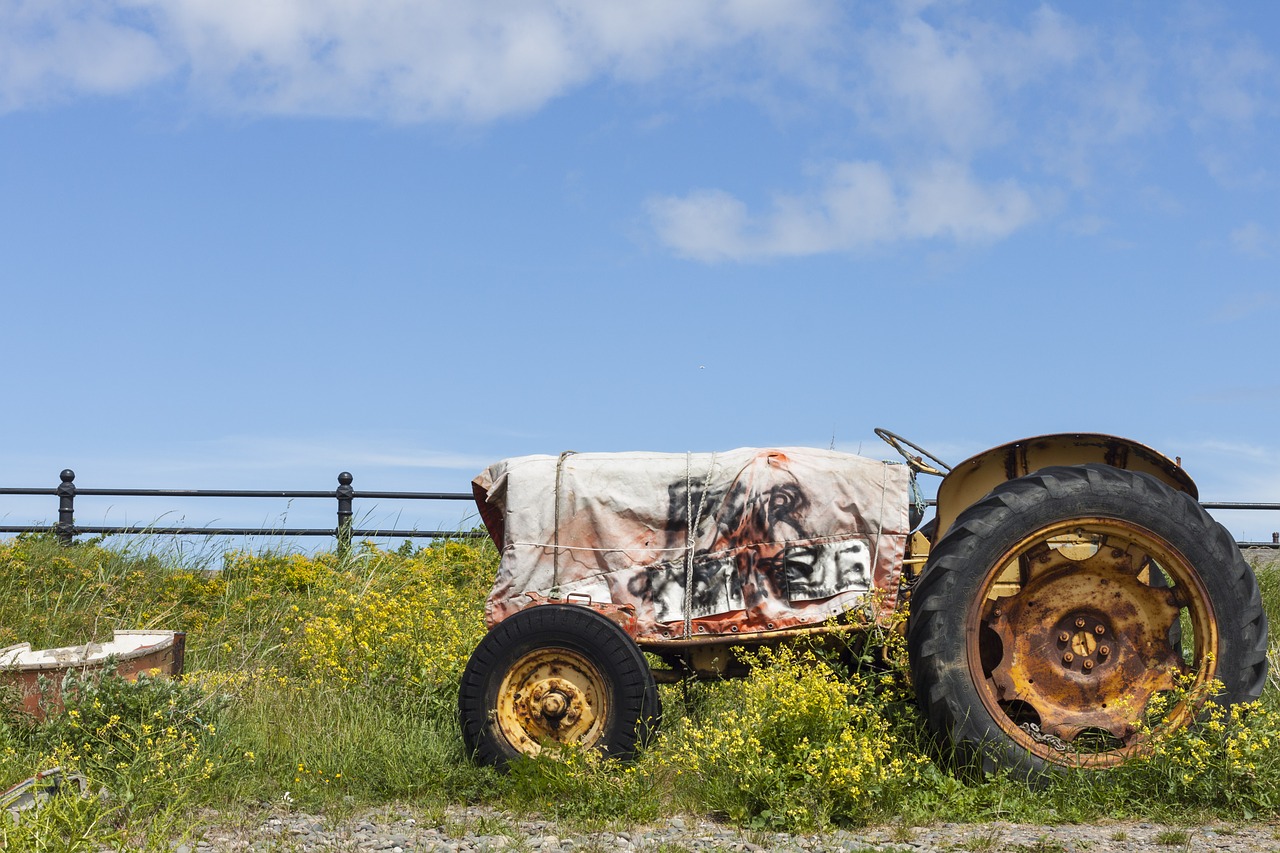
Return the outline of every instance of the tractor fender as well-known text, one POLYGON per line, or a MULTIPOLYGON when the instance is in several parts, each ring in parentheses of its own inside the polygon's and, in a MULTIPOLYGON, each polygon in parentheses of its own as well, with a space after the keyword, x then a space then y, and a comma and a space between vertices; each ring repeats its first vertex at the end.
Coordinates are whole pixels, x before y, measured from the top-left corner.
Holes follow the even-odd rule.
POLYGON ((1131 440, 1103 434, 1083 433, 1064 433, 1047 435, 1014 441, 982 452, 956 465, 942 481, 937 492, 937 524, 931 539, 936 544, 964 510, 982 498, 1000 484, 1050 466, 1102 463, 1115 467, 1149 474, 1178 490, 1198 499, 1198 490, 1194 482, 1181 468, 1180 459, 1172 460, 1152 448, 1131 440))

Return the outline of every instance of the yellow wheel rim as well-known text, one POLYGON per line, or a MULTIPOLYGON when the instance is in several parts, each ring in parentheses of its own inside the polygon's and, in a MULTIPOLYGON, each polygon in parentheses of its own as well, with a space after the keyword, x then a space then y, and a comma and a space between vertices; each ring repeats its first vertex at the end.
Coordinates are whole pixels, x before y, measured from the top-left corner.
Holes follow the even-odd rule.
POLYGON ((535 650, 520 657, 508 671, 499 688, 496 714, 498 727, 508 742, 519 751, 530 756, 537 756, 545 745, 568 745, 590 748, 600 740, 609 716, 608 699, 604 680, 596 666, 582 654, 566 649, 549 648, 535 650))
POLYGON ((1215 673, 1214 650, 1218 648, 1217 622, 1207 591, 1192 565, 1168 542, 1145 528, 1115 518, 1076 518, 1043 527, 1014 544, 985 575, 966 622, 969 669, 987 711, 1006 734, 1029 751, 1053 763, 1093 767, 1114 766, 1144 748, 1149 730, 1181 726, 1192 711, 1183 701, 1149 720, 1157 696, 1190 687, 1189 695, 1198 697, 1215 673))

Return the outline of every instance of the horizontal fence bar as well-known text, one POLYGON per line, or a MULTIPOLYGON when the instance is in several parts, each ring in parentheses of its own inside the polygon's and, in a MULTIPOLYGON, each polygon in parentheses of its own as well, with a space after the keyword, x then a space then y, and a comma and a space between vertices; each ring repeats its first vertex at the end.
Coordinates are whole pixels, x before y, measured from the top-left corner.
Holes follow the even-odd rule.
MULTIPOLYGON (((55 524, 33 525, 0 525, 0 534, 52 533, 68 544, 78 535, 124 535, 233 536, 336 537, 339 554, 349 553, 352 538, 482 538, 487 535, 483 530, 437 530, 354 528, 352 502, 356 499, 470 501, 474 499, 469 492, 358 491, 352 486, 353 476, 345 471, 338 475, 338 487, 331 491, 323 490, 79 488, 74 483, 75 473, 67 468, 60 473, 61 484, 54 488, 0 487, 0 495, 49 496, 59 497, 59 521, 55 524), (139 525, 101 526, 81 526, 74 523, 74 500, 76 496, 97 497, 122 497, 328 499, 337 501, 337 525, 332 528, 194 527, 139 525)), ((1280 511, 1280 503, 1267 502, 1203 501, 1200 505, 1209 510, 1280 511)), ((1280 533, 1272 533, 1272 541, 1242 541, 1235 543, 1242 548, 1280 549, 1280 533)), ((929 506, 937 506, 934 498, 923 502, 929 506)))
MULTIPOLYGON (((281 498, 296 499, 324 498, 333 499, 337 496, 335 491, 238 490, 220 489, 100 489, 76 487, 76 496, 183 497, 281 498)), ((435 492, 372 491, 353 490, 351 496, 356 498, 442 500, 474 500, 473 493, 435 492)), ((57 489, 0 488, 0 495, 25 495, 58 496, 57 489)))
MULTIPOLYGON (((192 527, 165 527, 141 525, 111 526, 84 526, 76 525, 74 531, 76 535, 141 535, 148 534, 171 535, 218 536, 234 535, 239 536, 258 535, 281 536, 336 536, 339 532, 334 528, 247 528, 225 527, 204 528, 192 527)), ((353 529, 349 532, 353 537, 372 538, 485 538, 488 534, 481 530, 407 530, 353 529)), ((0 533, 56 533, 60 529, 55 525, 33 525, 29 526, 0 526, 0 533)))

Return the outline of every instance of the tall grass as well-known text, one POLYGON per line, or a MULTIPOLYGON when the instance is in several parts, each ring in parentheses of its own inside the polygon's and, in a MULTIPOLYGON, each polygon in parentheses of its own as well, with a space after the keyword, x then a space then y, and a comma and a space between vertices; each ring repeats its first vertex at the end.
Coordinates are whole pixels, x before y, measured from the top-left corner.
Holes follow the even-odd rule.
MULTIPOLYGON (((0 787, 56 765, 86 775, 100 796, 56 802, 16 824, 0 816, 0 843, 15 850, 42 836, 71 839, 62 849, 96 850, 104 845, 164 848, 175 836, 199 834, 195 813, 205 806, 233 812, 257 804, 337 812, 403 800, 428 809, 459 802, 487 802, 590 824, 644 822, 678 810, 715 814, 748 826, 795 829, 868 822, 999 819, 1051 822, 1123 816, 1181 820, 1198 810, 1238 819, 1280 814, 1280 762, 1258 760, 1280 746, 1280 700, 1274 643, 1272 681, 1259 706, 1234 717, 1222 716, 1159 745, 1153 756, 1115 772, 1071 775, 1038 791, 1002 777, 956 779, 936 758, 901 672, 866 670, 858 655, 805 647, 762 656, 747 681, 663 686, 664 732, 631 766, 576 755, 517 762, 507 775, 476 767, 464 756, 455 710, 457 683, 466 659, 483 633, 480 611, 498 560, 491 543, 445 542, 390 551, 365 546, 345 561, 331 554, 233 553, 189 561, 86 543, 67 548, 43 536, 0 542, 0 641, 52 646, 107 639, 114 628, 161 628, 188 631, 187 676, 180 682, 70 684, 71 702, 42 724, 9 710, 0 715, 0 787)), ((1274 566, 1258 572, 1272 625, 1280 625, 1280 572, 1274 566)))
POLYGON ((1280 711, 1280 615, 1280 556, 1273 559, 1258 558, 1254 565, 1263 602, 1270 624, 1270 642, 1268 658, 1269 663, 1268 676, 1269 687, 1263 698, 1273 710, 1280 711))

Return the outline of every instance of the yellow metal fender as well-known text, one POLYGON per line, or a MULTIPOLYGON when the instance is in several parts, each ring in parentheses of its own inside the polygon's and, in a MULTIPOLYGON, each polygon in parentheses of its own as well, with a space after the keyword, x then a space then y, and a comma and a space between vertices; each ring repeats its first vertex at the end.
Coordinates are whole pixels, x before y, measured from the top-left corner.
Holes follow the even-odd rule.
POLYGON ((1149 474, 1177 489, 1198 498, 1198 490, 1194 482, 1180 467, 1180 460, 1172 460, 1151 448, 1134 441, 1104 434, 1067 433, 1047 435, 1015 441, 982 452, 955 466, 940 484, 937 496, 937 526, 931 540, 935 543, 947 532, 960 513, 983 497, 999 484, 1050 466, 1102 463, 1115 467, 1149 474))

